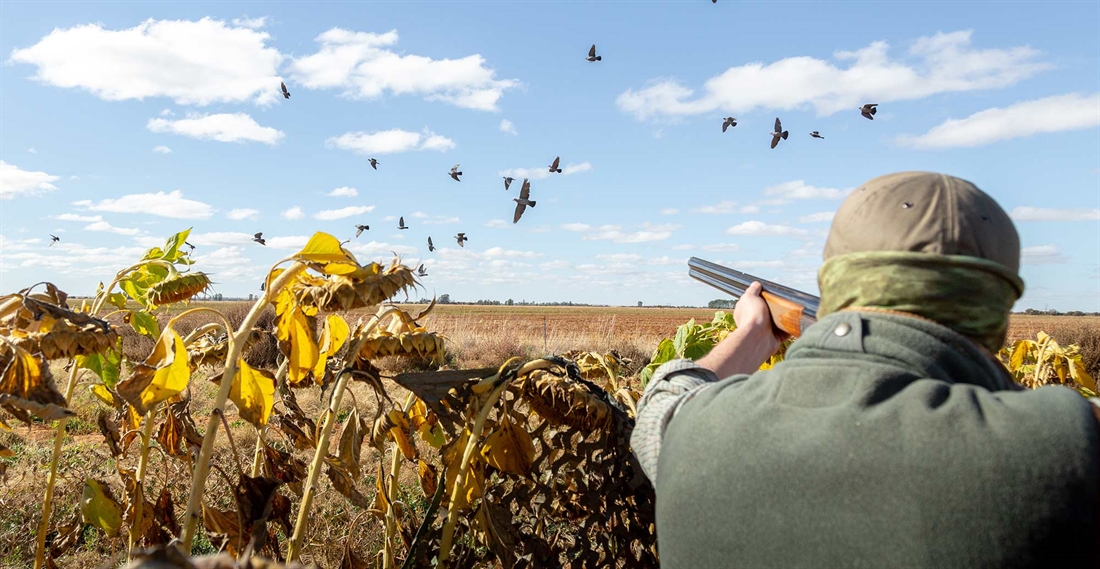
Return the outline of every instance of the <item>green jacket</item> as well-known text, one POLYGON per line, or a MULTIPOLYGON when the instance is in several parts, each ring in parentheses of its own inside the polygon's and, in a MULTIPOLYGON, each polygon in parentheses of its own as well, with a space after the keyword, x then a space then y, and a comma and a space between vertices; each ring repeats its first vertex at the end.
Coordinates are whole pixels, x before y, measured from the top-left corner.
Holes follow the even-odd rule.
POLYGON ((894 567, 975 568, 1096 566, 1098 562, 1098 490, 1100 486, 1100 428, 1090 402, 1066 387, 1019 391, 1004 371, 964 337, 936 323, 891 314, 841 311, 808 328, 775 369, 718 381, 694 390, 678 404, 663 433, 656 476, 657 538, 663 568, 749 567, 894 567))

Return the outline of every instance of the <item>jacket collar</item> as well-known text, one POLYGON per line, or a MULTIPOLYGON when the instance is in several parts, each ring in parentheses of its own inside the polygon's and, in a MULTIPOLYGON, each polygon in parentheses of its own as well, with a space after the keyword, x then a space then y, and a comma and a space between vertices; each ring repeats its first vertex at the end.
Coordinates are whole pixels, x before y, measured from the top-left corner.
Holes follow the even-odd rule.
POLYGON ((962 383, 980 386, 992 391, 1015 390, 1023 389, 1014 382, 1003 365, 993 359, 990 353, 969 339, 946 327, 927 319, 903 314, 856 310, 844 310, 829 315, 805 330, 802 336, 791 345, 786 354, 787 361, 834 355, 838 353, 866 354, 881 361, 886 361, 903 368, 920 377, 936 379, 952 383, 962 383))

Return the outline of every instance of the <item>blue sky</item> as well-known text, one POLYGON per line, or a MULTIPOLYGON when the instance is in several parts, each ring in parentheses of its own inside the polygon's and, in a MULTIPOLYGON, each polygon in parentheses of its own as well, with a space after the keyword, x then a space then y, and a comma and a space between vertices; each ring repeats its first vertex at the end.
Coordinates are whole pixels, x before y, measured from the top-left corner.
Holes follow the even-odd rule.
POLYGON ((388 260, 395 250, 407 262, 425 262, 424 295, 448 293, 453 297, 630 304, 703 304, 721 294, 686 277, 686 259, 693 254, 812 292, 830 217, 848 190, 877 175, 904 170, 938 170, 973 181, 1013 215, 1021 236, 1027 292, 1016 308, 1100 310, 1100 4, 1092 3, 832 3, 681 0, 665 2, 103 3, 1 3, 0 21, 0 292, 50 279, 72 294, 83 294, 174 232, 191 226, 197 268, 213 274, 217 291, 230 296, 256 292, 265 271, 319 230, 347 239, 360 260, 388 260), (506 192, 500 177, 529 170, 536 206, 511 223, 519 182, 506 192), (777 115, 791 136, 773 151, 768 134, 777 115), (854 109, 867 101, 881 104, 875 121, 867 121, 854 109), (560 154, 566 173, 549 175, 547 165, 560 154), (722 134, 722 117, 737 116, 739 125, 722 134), (458 184, 446 175, 456 162, 465 173, 458 184), (604 61, 583 60, 593 42, 604 61), (451 237, 461 230, 470 238, 462 250, 451 237), (264 231, 267 248, 249 241, 255 231, 264 231), (277 91, 284 80, 293 98, 285 101, 277 91), (355 222, 372 228, 354 240, 355 222), (396 216, 404 216, 409 231, 397 231, 396 216), (427 252, 429 234, 439 249, 427 252))

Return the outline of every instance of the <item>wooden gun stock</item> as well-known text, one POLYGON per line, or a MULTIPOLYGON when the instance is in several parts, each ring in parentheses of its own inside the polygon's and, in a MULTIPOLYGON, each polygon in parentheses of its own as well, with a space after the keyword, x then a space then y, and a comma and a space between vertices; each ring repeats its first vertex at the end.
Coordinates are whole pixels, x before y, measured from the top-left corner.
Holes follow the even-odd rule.
POLYGON ((816 313, 820 299, 815 296, 700 259, 693 257, 689 260, 689 276, 738 298, 743 295, 752 282, 760 282, 763 288, 762 295, 770 310, 775 327, 793 337, 799 337, 804 329, 816 322, 816 313))

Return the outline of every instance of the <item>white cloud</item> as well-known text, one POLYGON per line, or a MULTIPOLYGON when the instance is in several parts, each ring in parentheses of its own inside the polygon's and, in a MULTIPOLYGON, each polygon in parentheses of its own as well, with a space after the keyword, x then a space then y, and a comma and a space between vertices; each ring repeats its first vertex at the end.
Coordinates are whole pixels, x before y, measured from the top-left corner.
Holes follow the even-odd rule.
POLYGON ((353 241, 344 247, 360 258, 360 263, 365 259, 377 258, 380 255, 384 257, 390 257, 392 252, 400 255, 408 255, 415 254, 420 250, 416 247, 412 246, 373 241, 365 243, 353 241))
POLYGON ((266 245, 271 248, 278 249, 301 250, 309 240, 310 236, 281 236, 275 237, 265 238, 266 245))
POLYGON ((214 208, 208 204, 183 198, 181 191, 177 190, 167 193, 163 192, 140 194, 130 194, 114 199, 105 199, 96 203, 90 200, 73 201, 74 205, 94 211, 99 211, 119 213, 147 214, 176 219, 207 219, 215 212, 214 208))
POLYGON ((586 161, 579 164, 570 164, 562 167, 562 174, 551 173, 549 170, 549 161, 545 167, 525 168, 517 168, 499 171, 498 175, 503 177, 507 176, 519 179, 527 178, 531 180, 540 180, 548 178, 554 175, 570 175, 583 172, 591 171, 594 167, 586 161))
POLYGON ((289 220, 296 220, 304 218, 305 215, 302 209, 298 206, 295 206, 283 211, 281 214, 282 217, 289 220))
POLYGON ((617 98, 617 107, 641 120, 659 116, 674 117, 718 112, 745 113, 756 109, 789 110, 813 108, 820 117, 842 111, 854 112, 861 104, 921 99, 935 94, 1007 87, 1051 67, 1035 61, 1039 53, 1026 45, 1005 49, 974 49, 971 45, 972 31, 968 30, 918 38, 909 48, 910 62, 889 58, 887 42, 877 41, 857 51, 838 51, 833 55, 836 60, 849 63, 845 68, 810 56, 790 57, 767 64, 756 62, 730 68, 706 81, 700 94, 672 79, 660 79, 637 91, 628 89, 617 98))
POLYGON ((437 134, 426 129, 421 133, 406 131, 399 129, 391 129, 372 133, 360 132, 350 132, 326 140, 326 145, 354 152, 363 155, 398 153, 402 152, 431 150, 444 151, 452 149, 456 146, 453 140, 437 134))
POLYGON ((152 151, 156 153, 167 154, 173 153, 169 147, 161 145, 153 147, 152 151))
POLYGON ((494 219, 485 223, 483 227, 498 228, 505 228, 509 226, 509 222, 501 219, 494 219))
POLYGON ((757 213, 759 208, 755 206, 745 206, 737 207, 737 202, 725 200, 714 205, 700 207, 690 210, 694 213, 715 214, 746 213, 757 213))
POLYGON ((502 119, 498 127, 500 131, 506 133, 514 135, 518 135, 513 123, 506 119, 502 119))
POLYGON ((102 217, 97 215, 95 216, 85 216, 69 213, 66 213, 52 216, 49 218, 64 221, 87 222, 95 222, 102 221, 102 217))
POLYGON ((681 244, 672 247, 673 250, 693 250, 697 247, 696 246, 692 244, 681 244))
POLYGON ((315 219, 328 221, 347 218, 368 213, 374 210, 376 206, 349 206, 337 209, 320 211, 313 216, 315 219))
POLYGON ((59 189, 51 183, 60 178, 40 171, 28 171, 22 170, 13 164, 9 164, 0 159, 0 199, 12 199, 21 195, 38 195, 42 193, 55 191, 59 189))
POLYGON ((486 258, 497 258, 501 257, 514 258, 540 258, 546 255, 542 252, 509 250, 499 247, 493 247, 484 251, 483 254, 486 258))
POLYGON ((421 220, 424 225, 440 225, 460 222, 460 218, 452 216, 429 215, 421 211, 415 211, 409 215, 413 218, 421 220))
POLYGON ((773 225, 758 221, 747 221, 727 229, 726 233, 730 235, 804 235, 807 233, 805 230, 783 225, 773 225))
POLYGON ((354 197, 358 196, 358 192, 356 188, 355 188, 345 186, 336 188, 327 194, 327 196, 332 197, 354 197))
POLYGON ((1068 262, 1067 258, 1056 245, 1042 245, 1040 246, 1024 247, 1021 251, 1021 264, 1028 265, 1057 264, 1062 264, 1068 262))
POLYGON ((842 199, 850 193, 852 189, 821 188, 808 185, 801 179, 767 187, 764 192, 766 196, 773 196, 773 199, 763 202, 769 205, 779 205, 788 203, 793 200, 801 200, 824 199, 837 200, 842 199))
POLYGON ((247 245, 253 241, 253 234, 238 232, 208 232, 206 233, 193 233, 189 235, 188 241, 197 246, 240 245, 247 245))
POLYGON ((37 152, 35 148, 33 147, 31 147, 27 149, 27 152, 33 154, 37 154, 37 152))
POLYGON ((592 228, 590 225, 581 223, 568 223, 561 225, 561 229, 568 231, 577 232, 582 232, 587 231, 592 228))
POLYGON ((274 128, 261 126, 247 113, 222 113, 209 115, 193 114, 184 119, 174 120, 159 118, 148 120, 147 127, 150 131, 159 133, 166 132, 182 135, 198 139, 210 139, 223 142, 236 142, 253 141, 274 145, 285 137, 285 133, 274 128))
POLYGON ((624 232, 619 225, 606 225, 598 227, 592 232, 581 238, 585 240, 608 240, 618 243, 641 243, 665 240, 671 236, 673 230, 680 228, 677 224, 656 224, 642 223, 643 229, 635 232, 624 232))
POLYGON ((831 222, 836 212, 819 212, 817 213, 810 214, 799 217, 798 222, 803 223, 831 222))
POLYGON ((700 248, 709 252, 734 252, 740 250, 740 245, 733 243, 720 243, 718 244, 705 245, 700 248))
POLYGON ((85 24, 66 29, 55 29, 31 47, 14 50, 9 61, 34 65, 37 69, 34 79, 52 86, 84 89, 105 100, 116 101, 154 97, 166 97, 181 105, 202 105, 251 101, 262 104, 273 103, 278 96, 279 77, 277 71, 284 57, 277 49, 266 45, 270 34, 241 27, 234 27, 207 17, 198 21, 149 19, 132 28, 106 31, 101 24, 85 24))
POLYGON ((84 227, 84 230, 100 232, 108 232, 123 235, 137 235, 141 232, 135 228, 124 228, 116 227, 105 221, 97 221, 84 227))
POLYGON ((243 27, 253 29, 258 29, 263 27, 266 25, 267 15, 255 18, 235 18, 232 20, 232 24, 239 27, 243 27))
POLYGON ((258 210, 247 208, 236 208, 227 213, 227 217, 233 220, 258 219, 258 210))
POLYGON ((919 136, 901 136, 896 139, 899 144, 920 148, 939 148, 972 147, 988 144, 1001 140, 1026 137, 1042 133, 1051 133, 1090 128, 1100 125, 1100 93, 1089 96, 1078 94, 1059 95, 1036 100, 1019 102, 1004 108, 991 108, 975 113, 964 119, 950 119, 919 136))
POLYGON ((599 254, 595 255, 596 260, 620 263, 635 263, 639 262, 643 259, 643 255, 638 254, 616 253, 614 254, 599 254))
POLYGON ((166 109, 168 108, 162 110, 162 111, 158 114, 163 117, 166 116, 173 116, 176 114, 170 109, 166 109))
POLYGON ((664 215, 673 215, 678 213, 680 211, 676 208, 667 208, 660 210, 659 214, 664 215))
POLYGON ((1060 221, 1064 222, 1079 221, 1091 221, 1100 220, 1100 209, 1077 208, 1073 209, 1060 209, 1019 206, 1011 209, 1010 216, 1016 221, 1060 221))
POLYGON ((220 247, 206 254, 196 251, 195 260, 197 264, 219 281, 232 280, 253 280, 257 282, 254 289, 250 288, 255 294, 259 294, 258 283, 262 281, 264 269, 251 263, 250 259, 244 255, 245 248, 237 246, 220 247))
POLYGON ((322 45, 317 53, 294 60, 289 68, 292 77, 309 89, 340 88, 345 96, 372 100, 388 93, 395 95, 419 95, 428 100, 442 101, 459 107, 487 111, 498 110, 498 102, 505 90, 519 86, 519 81, 494 79, 495 71, 485 66, 485 60, 479 54, 456 59, 438 59, 417 55, 401 55, 391 49, 399 41, 396 29, 386 33, 355 32, 339 28, 333 28, 314 38, 322 45))

